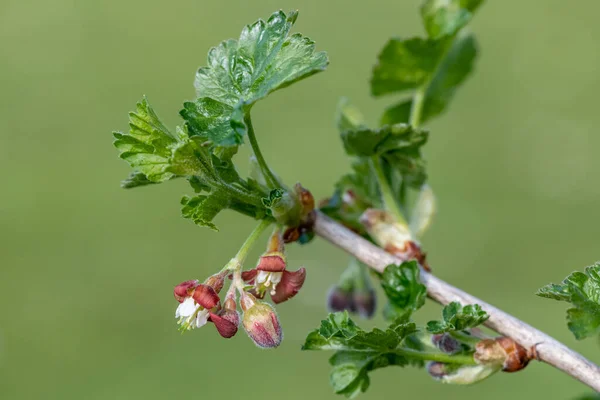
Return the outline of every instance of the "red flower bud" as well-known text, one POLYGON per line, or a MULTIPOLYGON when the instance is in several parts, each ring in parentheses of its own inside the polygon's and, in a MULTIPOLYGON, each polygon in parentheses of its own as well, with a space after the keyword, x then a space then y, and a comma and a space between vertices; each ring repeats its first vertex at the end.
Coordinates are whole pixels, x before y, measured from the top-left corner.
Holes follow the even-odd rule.
POLYGON ((431 337, 432 342, 438 349, 447 354, 455 354, 461 351, 462 347, 461 343, 449 334, 447 332, 442 334, 436 334, 431 337))
POLYGON ((364 318, 370 318, 374 315, 376 308, 376 295, 374 289, 369 289, 362 291, 355 291, 353 297, 353 303, 359 315, 364 318))
POLYGON ((204 284, 201 284, 197 286, 192 295, 194 301, 206 309, 211 309, 219 304, 220 299, 218 295, 212 287, 204 284))
POLYGON ((194 290, 199 284, 198 280, 189 280, 179 284, 179 285, 175 286, 174 291, 174 296, 177 301, 181 304, 185 299, 185 298, 189 297, 194 290))
POLYGON ((333 286, 329 291, 327 298, 327 307, 330 312, 337 312, 347 310, 355 313, 356 309, 353 298, 352 291, 347 291, 342 288, 338 286, 333 286))
POLYGON ((210 276, 205 282, 206 285, 213 287, 216 293, 219 293, 222 289, 224 285, 224 281, 226 276, 228 275, 228 271, 224 271, 214 275, 210 276))
MULTIPOLYGON (((256 301, 245 302, 247 308, 244 313, 242 322, 246 332, 257 346, 263 348, 273 348, 279 346, 283 337, 282 330, 277 315, 274 310, 269 304, 256 301)), ((244 304, 244 296, 242 296, 242 304, 244 304)))

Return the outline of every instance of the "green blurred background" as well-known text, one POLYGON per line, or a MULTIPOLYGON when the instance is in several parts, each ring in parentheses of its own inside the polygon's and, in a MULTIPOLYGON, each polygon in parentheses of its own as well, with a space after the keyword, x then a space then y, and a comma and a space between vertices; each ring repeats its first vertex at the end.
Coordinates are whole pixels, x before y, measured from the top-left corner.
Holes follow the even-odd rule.
MULTIPOLYGON (((3 0, 0 4, 0 164, 4 181, 0 206, 0 302, 0 399, 169 399, 173 398, 334 399, 328 380, 327 352, 300 353, 301 340, 325 315, 325 292, 346 264, 349 257, 322 241, 289 250, 291 267, 304 265, 309 269, 306 286, 297 298, 278 307, 286 335, 282 347, 274 351, 257 350, 243 333, 223 341, 211 326, 181 337, 175 326, 172 287, 183 280, 204 277, 228 261, 254 224, 227 211, 218 217, 219 233, 197 227, 180 217, 178 199, 191 190, 179 181, 125 192, 118 184, 130 171, 112 147, 110 131, 127 128, 127 113, 145 93, 161 117, 174 127, 182 101, 194 98, 192 82, 196 67, 204 65, 208 47, 238 34, 243 26, 280 8, 301 10, 296 29, 316 40, 318 49, 330 52, 329 70, 274 95, 254 108, 254 123, 270 164, 290 183, 300 179, 319 199, 328 195, 335 180, 349 168, 332 121, 337 98, 348 95, 374 122, 391 99, 371 100, 367 82, 377 53, 390 36, 421 34, 417 2, 372 0, 367 2, 290 0, 221 1, 56 1, 3 0)), ((528 1, 487 1, 472 24, 482 50, 475 74, 459 92, 448 113, 431 124, 431 140, 426 149, 432 185, 438 196, 439 213, 424 242, 436 274, 542 329, 600 363, 600 348, 595 340, 577 343, 564 325, 564 305, 534 297, 535 289, 599 259, 600 156, 598 99, 600 26, 597 22, 600 2, 528 1)), ((500 375, 472 387, 450 387, 434 382, 421 370, 392 368, 375 372, 365 399, 398 398, 496 399, 513 398, 567 399, 587 392, 586 388, 552 368, 535 363, 522 373, 500 375)), ((418 317, 424 321, 439 314, 439 307, 430 303, 418 317)), ((382 320, 363 323, 369 328, 382 320)))

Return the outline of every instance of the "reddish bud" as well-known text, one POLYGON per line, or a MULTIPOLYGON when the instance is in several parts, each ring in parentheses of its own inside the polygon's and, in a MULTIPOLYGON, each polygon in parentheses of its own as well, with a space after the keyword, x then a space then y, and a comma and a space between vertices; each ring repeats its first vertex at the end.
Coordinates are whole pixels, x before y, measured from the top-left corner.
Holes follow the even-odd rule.
POLYGON ((185 298, 189 297, 194 290, 199 284, 198 280, 189 280, 179 284, 179 285, 175 286, 174 291, 174 296, 177 301, 181 304, 185 299, 185 298))
POLYGON ((338 286, 333 286, 329 291, 327 298, 327 307, 330 312, 337 312, 347 310, 351 312, 355 312, 356 310, 352 294, 352 291, 348 291, 338 286))
POLYGON ((501 337, 493 339, 486 339, 479 342, 476 347, 476 351, 474 357, 478 363, 486 365, 501 365, 504 372, 516 372, 526 367, 530 359, 526 349, 511 339, 506 337, 501 337))
POLYGON ((195 289, 192 296, 194 301, 206 309, 211 309, 219 304, 220 299, 218 295, 212 287, 204 284, 200 284, 195 289))
POLYGON ((210 276, 205 282, 206 285, 210 286, 214 289, 216 293, 219 293, 222 289, 224 285, 224 281, 229 271, 225 271, 220 273, 210 276))
POLYGON ((364 318, 370 318, 374 315, 376 308, 376 293, 372 288, 367 290, 359 291, 355 291, 353 297, 353 303, 359 315, 364 318))
POLYGON ((307 215, 314 210, 315 206, 315 201, 313 195, 299 183, 297 183, 294 188, 297 195, 300 201, 302 208, 302 214, 307 215))
POLYGON ((447 332, 442 334, 437 334, 432 336, 431 339, 432 343, 441 351, 447 354, 455 354, 459 352, 463 349, 461 343, 449 334, 447 332))
POLYGON ((296 271, 292 272, 287 270, 283 272, 281 280, 277 285, 275 293, 271 293, 271 298, 273 302, 277 304, 285 301, 295 296, 299 291, 302 287, 306 277, 306 272, 305 268, 301 268, 296 271))
POLYGON ((277 315, 274 310, 269 304, 255 301, 254 304, 247 308, 244 313, 242 322, 246 332, 257 346, 263 348, 273 348, 279 346, 283 337, 282 330, 277 315))

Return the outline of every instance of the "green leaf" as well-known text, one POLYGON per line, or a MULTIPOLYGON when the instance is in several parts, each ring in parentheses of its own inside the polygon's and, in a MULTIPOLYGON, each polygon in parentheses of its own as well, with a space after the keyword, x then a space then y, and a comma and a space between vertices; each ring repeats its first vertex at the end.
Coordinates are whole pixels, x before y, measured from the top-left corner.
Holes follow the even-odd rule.
POLYGON ((483 0, 428 0, 421 6, 421 14, 424 26, 430 38, 437 38, 448 35, 454 35, 461 29, 468 24, 477 8, 482 4, 483 0))
POLYGON ((385 293, 390 303, 390 308, 387 313, 393 312, 391 315, 398 315, 409 314, 417 310, 424 305, 426 296, 426 287, 420 282, 420 271, 417 261, 406 261, 399 265, 390 265, 386 267, 382 275, 381 283, 385 293))
POLYGON ((578 340, 593 336, 600 334, 600 262, 585 269, 585 273, 579 272, 574 272, 567 277, 561 284, 551 284, 542 288, 536 293, 538 296, 571 303, 574 307, 567 310, 567 315, 568 327, 578 340))
POLYGON ((371 91, 374 96, 378 96, 417 88, 425 84, 431 79, 447 48, 449 40, 439 40, 416 38, 406 39, 392 38, 386 45, 378 57, 378 61, 373 70, 371 82, 371 91))
POLYGON ((347 312, 329 314, 327 319, 322 321, 320 328, 310 333, 306 339, 303 350, 338 350, 330 359, 330 363, 333 367, 330 377, 331 383, 336 393, 341 394, 351 398, 366 390, 369 385, 369 378, 368 373, 376 369, 393 365, 404 366, 409 364, 422 365, 420 360, 413 360, 396 350, 409 336, 416 332, 416 326, 405 318, 399 319, 390 325, 386 331, 375 329, 367 333, 359 328, 349 317, 347 312))
POLYGON ((462 331, 471 328, 473 328, 485 322, 490 317, 486 312, 482 310, 478 304, 462 306, 459 302, 452 302, 443 308, 442 315, 443 319, 440 321, 430 321, 427 325, 427 331, 434 334, 456 331, 462 331))
POLYGON ((245 125, 239 122, 240 105, 235 106, 231 106, 206 97, 198 99, 194 102, 186 102, 180 114, 186 122, 188 128, 189 136, 201 145, 205 145, 209 143, 216 149, 223 147, 236 147, 243 143, 243 136, 245 133, 245 125))
POLYGON ((338 106, 336 112, 336 125, 340 133, 350 130, 355 130, 363 128, 366 126, 363 116, 359 109, 351 104, 347 98, 343 98, 338 102, 338 106))
MULTIPOLYGON (((154 182, 149 180, 143 173, 139 172, 132 172, 126 179, 121 182, 121 187, 127 189, 155 184, 159 182, 154 182)), ((179 176, 173 175, 170 179, 177 178, 179 176)))
MULTIPOLYGON (((467 35, 459 37, 455 40, 451 48, 437 69, 430 82, 425 93, 424 101, 421 116, 421 122, 425 122, 443 113, 453 97, 456 90, 466 79, 473 69, 474 62, 477 55, 477 46, 475 38, 471 35, 467 35)), ((388 108, 383 115, 381 121, 382 124, 391 124, 405 122, 409 120, 410 112, 412 105, 412 100, 407 100, 388 108)))
POLYGON ((428 140, 428 131, 420 129, 415 129, 405 124, 396 124, 394 125, 386 125, 379 129, 372 129, 364 128, 356 130, 349 130, 342 132, 342 140, 348 154, 360 157, 381 157, 384 161, 388 170, 396 170, 410 187, 420 188, 426 180, 425 163, 420 149, 428 140))
POLYGON ((184 196, 181 201, 182 209, 182 217, 191 219, 196 225, 208 227, 218 232, 216 225, 211 222, 219 212, 229 206, 229 199, 226 193, 216 191, 208 195, 201 195, 192 197, 184 196))
POLYGON ((199 169, 193 144, 186 136, 178 131, 175 136, 164 126, 145 98, 137 106, 136 111, 129 114, 130 124, 130 129, 128 133, 117 132, 113 133, 115 138, 114 145, 120 152, 120 157, 125 160, 138 172, 144 175, 148 181, 156 183, 171 179, 176 175, 194 175, 199 169))
POLYGON ((208 66, 200 68, 196 74, 195 87, 199 98, 209 97, 234 108, 241 100, 248 107, 272 92, 285 87, 297 81, 324 70, 328 64, 326 52, 314 52, 314 41, 300 34, 288 35, 297 17, 297 12, 291 12, 287 15, 279 10, 266 21, 260 20, 244 28, 238 40, 227 40, 210 50, 208 56, 208 66))

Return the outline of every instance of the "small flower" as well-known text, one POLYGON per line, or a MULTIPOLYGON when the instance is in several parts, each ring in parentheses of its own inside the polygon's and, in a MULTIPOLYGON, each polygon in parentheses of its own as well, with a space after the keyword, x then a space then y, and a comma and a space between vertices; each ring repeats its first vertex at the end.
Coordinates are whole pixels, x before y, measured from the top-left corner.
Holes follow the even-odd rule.
POLYGON ((254 286, 253 294, 262 299, 268 290, 274 303, 278 304, 291 298, 296 295, 301 288, 306 278, 306 272, 305 268, 301 268, 296 271, 290 271, 286 270, 286 258, 283 252, 283 239, 278 229, 272 235, 266 252, 262 255, 256 268, 242 273, 242 279, 254 286))
POLYGON ((209 321, 214 323, 220 335, 226 338, 232 337, 237 332, 237 328, 239 324, 239 316, 235 310, 235 300, 233 303, 226 301, 225 308, 221 309, 220 299, 218 293, 223 286, 221 282, 224 280, 224 274, 219 276, 212 276, 204 284, 200 284, 197 280, 186 281, 176 286, 174 290, 174 296, 179 302, 175 315, 180 326, 180 330, 185 331, 202 327, 209 321), (210 283, 216 286, 212 286, 206 283, 210 283))
POLYGON ((431 340, 433 345, 435 345, 438 349, 447 354, 455 354, 463 350, 462 344, 448 333, 438 334, 432 335, 431 340))
POLYGON ((259 348, 273 348, 279 346, 283 338, 282 330, 276 313, 272 306, 266 303, 258 301, 252 294, 244 292, 242 295, 241 304, 244 313, 242 323, 247 334, 259 348))

